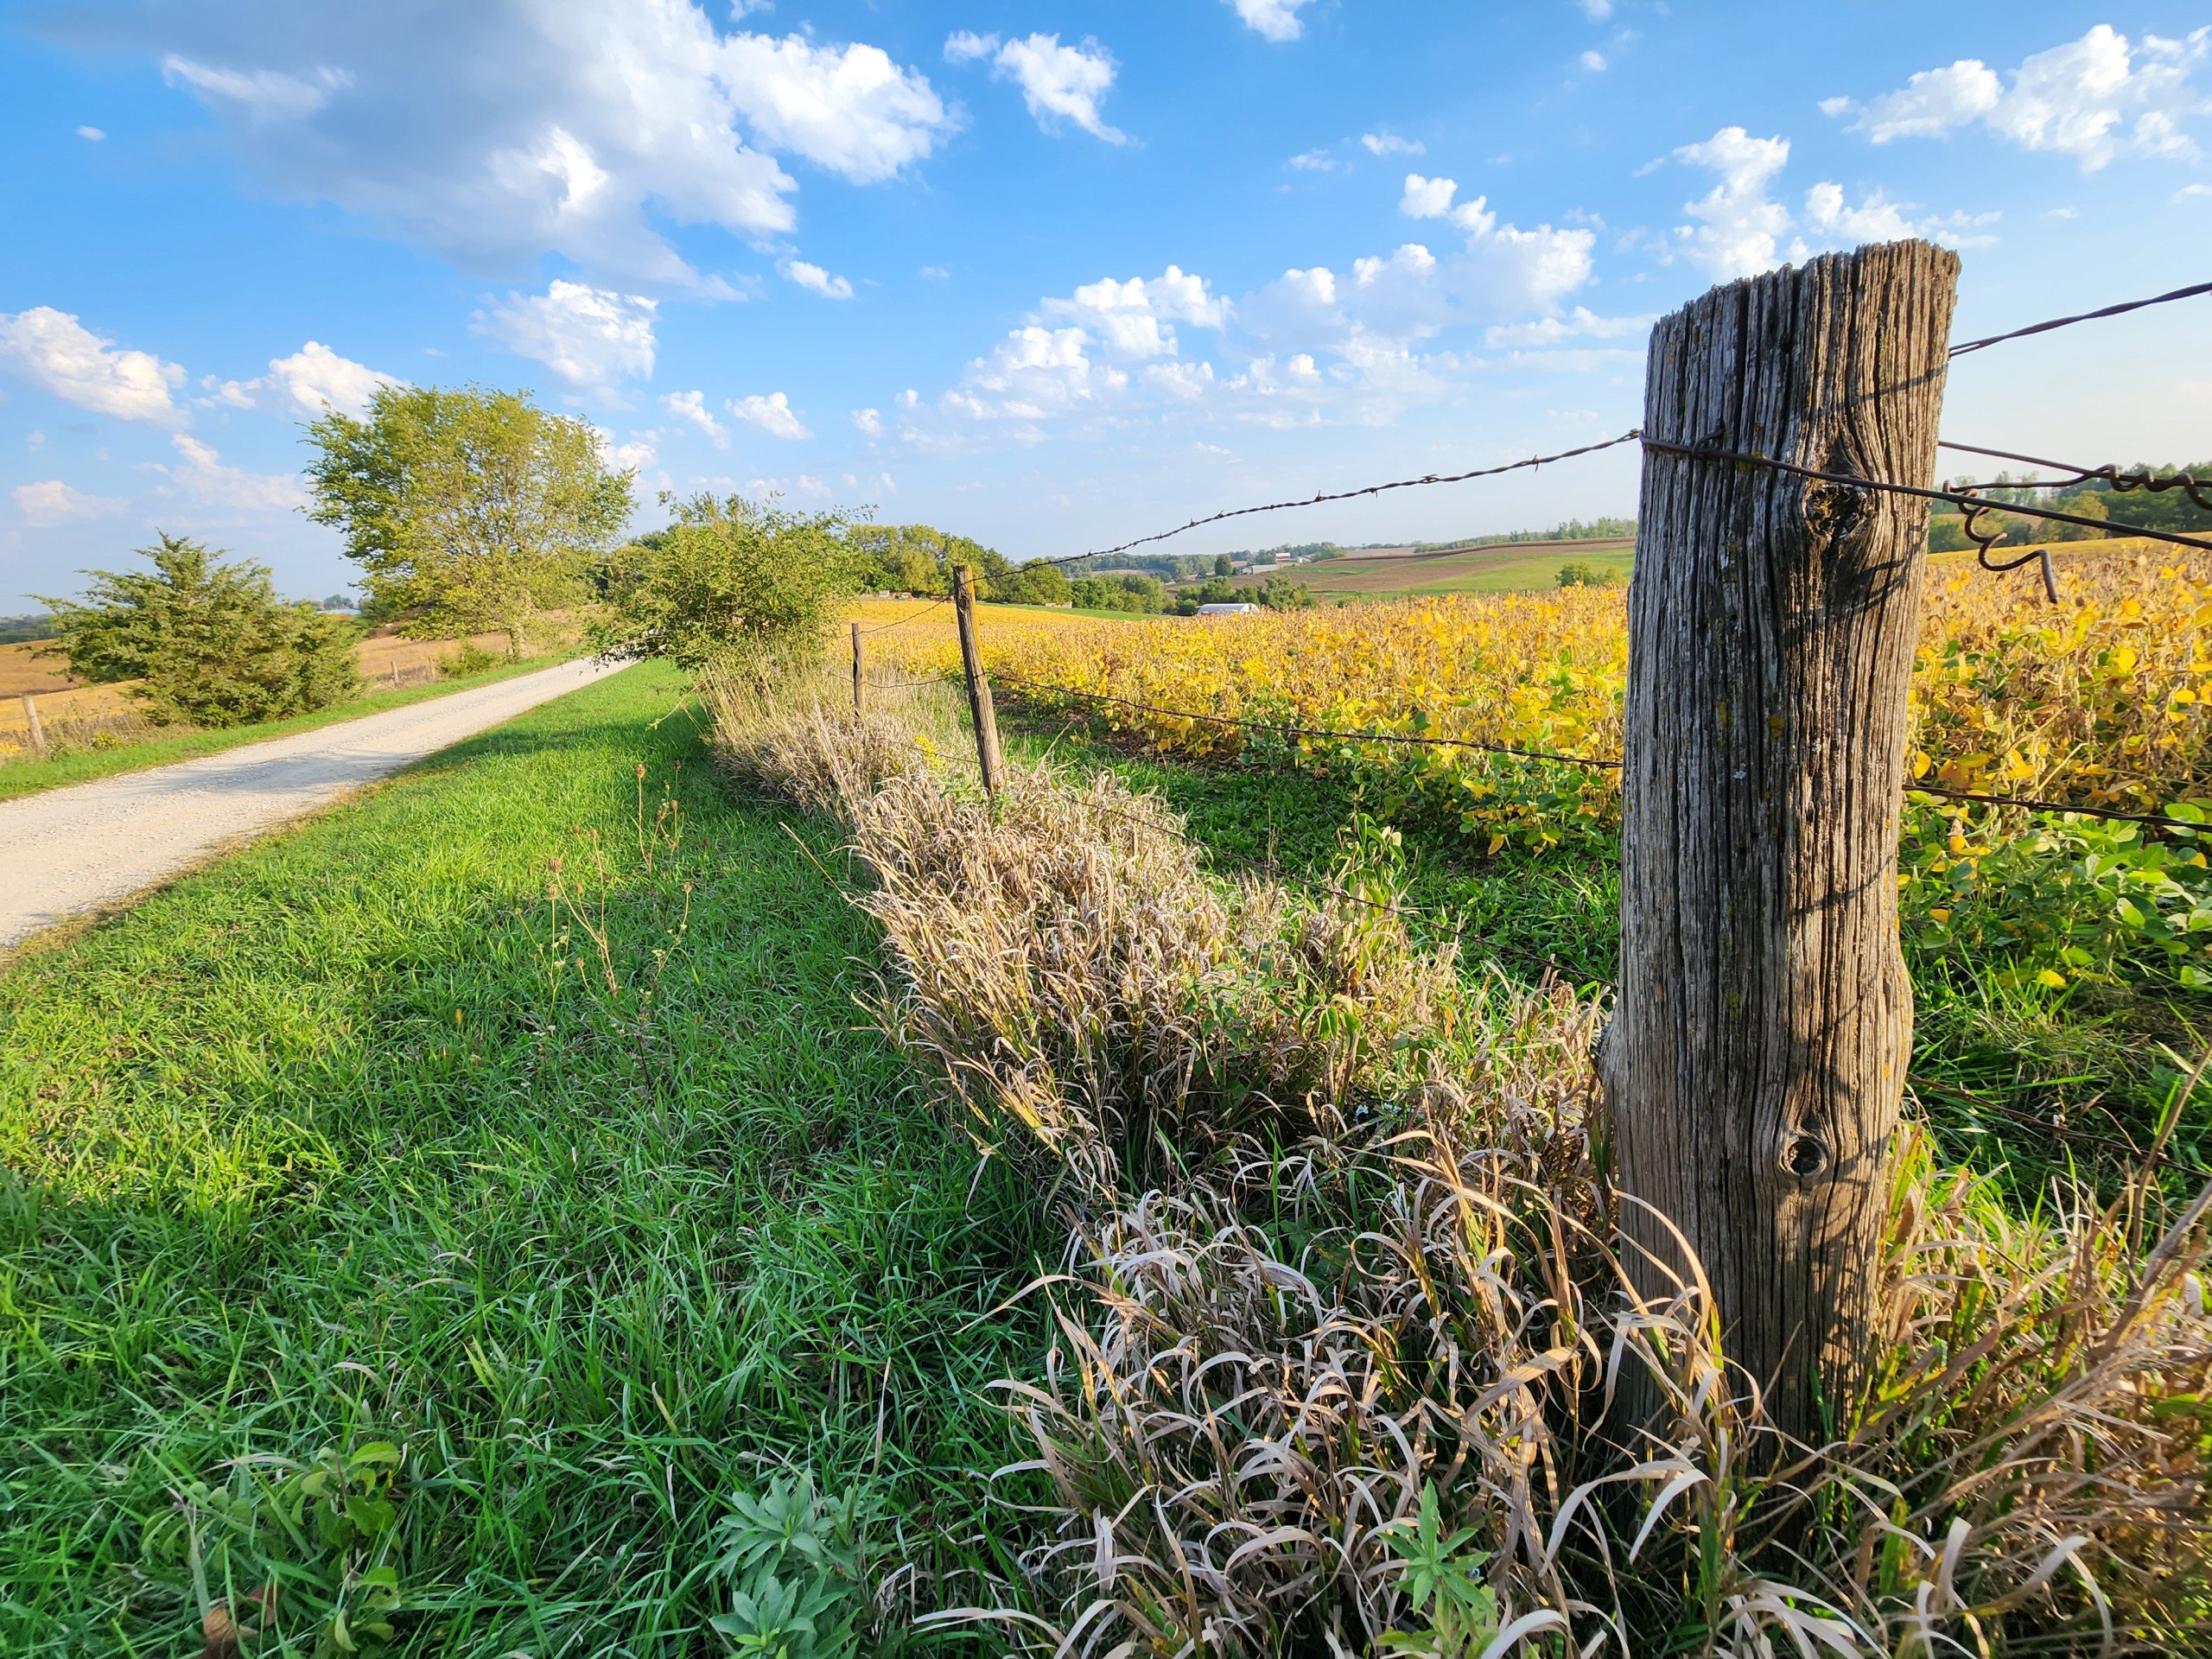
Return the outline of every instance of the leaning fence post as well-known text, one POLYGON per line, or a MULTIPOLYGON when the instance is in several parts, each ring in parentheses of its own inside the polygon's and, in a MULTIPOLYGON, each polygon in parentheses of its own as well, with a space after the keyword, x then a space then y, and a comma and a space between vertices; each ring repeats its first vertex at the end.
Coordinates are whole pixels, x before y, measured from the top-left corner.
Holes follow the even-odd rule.
POLYGON ((857 718, 864 715, 864 648, 861 625, 857 621, 853 621, 850 632, 852 657, 851 675, 854 714, 857 718))
POLYGON ((48 747, 34 696, 29 693, 22 694, 21 701, 26 721, 30 745, 35 755, 41 760, 48 757, 48 747))
POLYGON ((990 688, 983 671, 976 636, 969 567, 963 563, 951 566, 953 594, 965 677, 983 783, 988 791, 995 795, 1003 784, 1003 770, 990 688))
POLYGON ((1922 501, 1669 450, 1669 443, 1923 486, 1931 486, 1958 258, 1926 243, 1903 242, 1830 256, 1715 289, 1657 324, 1649 343, 1637 553, 1630 589, 1623 806, 1621 985, 1603 1057, 1624 1229, 1642 1287, 1666 1294, 1686 1264, 1661 1216, 1681 1230, 1709 1278, 1728 1351, 1763 1388, 1779 1427, 1817 1444, 1863 1377, 1873 1334, 1873 1290, 1913 1015, 1897 937, 1896 858, 1929 512, 1922 501))

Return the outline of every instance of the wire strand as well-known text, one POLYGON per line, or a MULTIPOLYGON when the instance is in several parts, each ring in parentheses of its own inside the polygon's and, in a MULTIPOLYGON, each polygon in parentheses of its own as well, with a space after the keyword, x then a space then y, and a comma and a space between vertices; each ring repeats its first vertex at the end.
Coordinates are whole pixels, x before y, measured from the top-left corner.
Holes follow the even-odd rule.
POLYGON ((1168 539, 1199 527, 1241 517, 1377 495, 1393 490, 1467 481, 1543 466, 1608 449, 1635 441, 1640 434, 1633 429, 1620 436, 1553 454, 1453 474, 1429 474, 1334 493, 1320 493, 1311 497, 1229 510, 1193 519, 1174 528, 1143 537, 1107 549, 1047 560, 1033 561, 1020 569, 1072 563, 1088 559, 1109 557, 1137 547, 1168 539))
POLYGON ((1003 683, 1095 702, 1108 702, 1167 717, 1204 721, 1236 728, 1265 731, 1294 736, 1416 747, 1456 748, 1537 760, 1550 760, 1591 769, 1619 770, 1620 761, 1456 739, 1415 734, 1349 731, 1249 720, 1216 714, 1171 709, 1106 694, 1001 673, 999 677, 1003 683))
POLYGON ((861 636, 866 637, 915 622, 936 609, 952 602, 952 596, 948 594, 917 612, 874 626, 861 629, 861 636))
POLYGON ((1907 793, 1919 793, 1991 805, 2018 807, 2033 810, 2074 814, 2200 835, 2212 831, 2212 823, 2189 821, 2164 815, 2131 813, 2111 809, 2037 798, 2002 796, 1942 788, 1915 781, 1904 785, 1907 793))
MULTIPOLYGON (((1002 673, 996 677, 1001 683, 1065 695, 1095 702, 1104 702, 1173 718, 1192 720, 1233 728, 1351 741, 1373 741, 1412 746, 1459 748, 1533 760, 1558 761, 1593 769, 1620 770, 1622 762, 1555 753, 1483 744, 1466 740, 1319 728, 1245 720, 1222 715, 1178 709, 1002 673)), ((2113 809, 2033 798, 2004 796, 1948 789, 1910 780, 1902 791, 1990 805, 2016 807, 2031 810, 2071 814, 2197 835, 2212 833, 2212 824, 2156 814, 2129 813, 2113 809)))
MULTIPOLYGON (((1993 504, 1966 493, 1917 486, 1815 468, 1757 454, 1685 444, 1646 436, 1642 441, 1645 448, 1692 458, 1763 467, 1796 476, 1845 486, 1952 504, 1965 509, 1992 510, 1993 504)), ((1997 510, 2037 519, 2085 526, 2109 533, 2111 522, 2044 507, 2005 504, 1997 510)), ((2135 536, 2212 552, 2212 540, 2145 527, 2128 526, 2135 536)))
POLYGON ((2050 320, 1952 346, 1948 354, 1952 358, 1977 352, 2004 342, 2043 334, 2082 322, 2107 318, 2212 292, 2212 281, 2196 284, 2145 299, 2122 302, 2088 312, 2050 320))

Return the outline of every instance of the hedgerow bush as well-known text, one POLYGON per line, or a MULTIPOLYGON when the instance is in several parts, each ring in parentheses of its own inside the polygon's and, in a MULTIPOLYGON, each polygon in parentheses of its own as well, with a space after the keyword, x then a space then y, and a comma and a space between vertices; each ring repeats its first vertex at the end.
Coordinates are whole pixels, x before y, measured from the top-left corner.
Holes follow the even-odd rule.
POLYGON ((42 599, 52 611, 55 650, 67 658, 73 676, 92 683, 134 682, 125 689, 153 723, 221 728, 285 717, 326 707, 359 689, 352 631, 346 622, 306 602, 287 603, 276 596, 267 568, 252 560, 225 563, 200 543, 160 531, 156 544, 138 550, 154 567, 151 571, 91 571, 92 582, 84 599, 42 599))

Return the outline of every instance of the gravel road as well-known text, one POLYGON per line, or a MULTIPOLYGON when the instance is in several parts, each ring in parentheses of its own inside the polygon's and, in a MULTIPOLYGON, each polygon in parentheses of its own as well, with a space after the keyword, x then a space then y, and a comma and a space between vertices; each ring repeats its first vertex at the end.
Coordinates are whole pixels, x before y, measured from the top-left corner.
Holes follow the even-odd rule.
POLYGON ((73 914, 106 907, 202 861, 226 843, 289 821, 358 787, 613 672, 620 667, 582 659, 296 735, 235 748, 220 753, 0 802, 0 950, 73 914))

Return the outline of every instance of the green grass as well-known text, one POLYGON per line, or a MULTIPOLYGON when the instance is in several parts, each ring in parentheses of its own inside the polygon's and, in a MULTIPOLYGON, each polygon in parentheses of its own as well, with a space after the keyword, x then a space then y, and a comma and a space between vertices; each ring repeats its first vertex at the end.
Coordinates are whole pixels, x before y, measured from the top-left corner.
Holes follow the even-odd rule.
POLYGON ((1439 582, 1411 586, 1402 591, 1411 595, 1513 592, 1555 588, 1560 567, 1573 561, 1586 563, 1607 576, 1624 584, 1633 567, 1633 551, 1577 553, 1556 550, 1543 556, 1502 564, 1439 582))
POLYGON ((878 1566, 913 1563, 925 1599, 976 1599, 1001 1493, 975 1474, 1007 1461, 1014 1443, 983 1385, 1029 1371, 1043 1345, 1042 1311, 991 1312, 1057 1255, 1030 1198, 944 1127, 855 1004, 872 937, 829 878, 840 871, 828 826, 731 796, 713 779, 673 677, 645 667, 606 680, 453 750, 289 836, 258 846, 0 976, 0 1650, 10 1655, 191 1655, 199 1646, 194 1561, 217 1599, 272 1580, 285 1590, 276 1636, 251 1651, 307 1654, 341 1594, 359 1618, 367 1586, 346 1576, 388 1561, 404 1596, 394 1651, 423 1655, 691 1653, 725 1594, 710 1571, 713 1529, 733 1496, 789 1465, 883 1499, 878 1566), (404 1449, 389 1527, 372 1504, 333 1542, 289 1516, 306 1460, 385 1441, 404 1449), (556 927, 546 897, 552 858, 582 899, 556 927))
POLYGON ((319 711, 285 719, 216 730, 201 730, 108 748, 79 750, 41 760, 12 762, 0 766, 0 801, 49 789, 219 752, 241 745, 280 737, 492 683, 545 667, 567 658, 556 655, 505 665, 474 675, 395 690, 374 691, 319 711))
MULTIPOLYGON (((2056 1176, 2083 1175, 2107 1185, 2129 1164, 2129 1147, 2147 1145, 2183 1073, 2175 1056, 2196 1057, 2212 1037, 2212 997, 2170 986, 2083 986, 2066 995, 2001 987, 1980 964, 1944 956, 1908 953, 1916 999, 1912 1087, 1946 1154, 1985 1168, 2003 1167, 2012 1187, 2032 1199, 2056 1176)), ((1617 971, 1619 893, 1617 844, 1536 855, 1513 849, 1490 859, 1466 840, 1416 821, 1403 822, 1412 932, 1433 944, 1458 941, 1469 964, 1532 983, 1550 966, 1577 985, 1606 987, 1617 971)), ((1028 760, 1049 754, 1081 770, 1111 767, 1135 788, 1156 791, 1179 813, 1217 871, 1270 871, 1294 885, 1325 881, 1344 828, 1362 810, 1392 817, 1352 781, 1255 766, 1195 766, 1164 761, 1013 710, 1004 718, 1008 748, 1028 760)), ((2173 1143, 2179 1182, 2212 1164, 2212 1085, 2183 1117, 2173 1143)))

